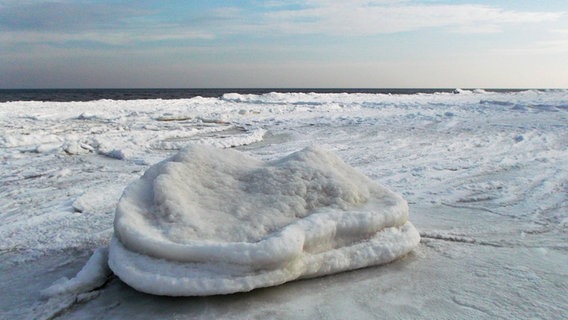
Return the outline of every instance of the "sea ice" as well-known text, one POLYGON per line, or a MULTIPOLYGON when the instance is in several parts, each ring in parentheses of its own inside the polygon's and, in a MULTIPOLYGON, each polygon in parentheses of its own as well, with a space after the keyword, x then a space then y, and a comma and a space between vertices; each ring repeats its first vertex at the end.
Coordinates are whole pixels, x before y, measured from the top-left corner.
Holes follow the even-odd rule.
MULTIPOLYGON (((568 314, 568 239, 568 90, 537 90, 502 92, 476 90, 465 94, 438 93, 424 94, 273 93, 258 95, 230 94, 217 98, 126 100, 102 100, 86 102, 17 101, 0 104, 0 278, 0 319, 42 319, 137 318, 160 319, 197 318, 256 318, 331 319, 335 318, 492 319, 553 319, 568 314), (387 265, 237 295, 178 299, 160 299, 125 288, 120 282, 106 276, 108 259, 103 248, 85 266, 86 254, 99 247, 108 247, 113 231, 113 214, 125 185, 139 178, 142 171, 191 143, 226 148, 234 146, 257 159, 274 160, 312 143, 325 146, 359 171, 403 194, 410 207, 413 223, 420 229, 421 243, 405 258, 387 265), (127 157, 119 161, 104 154, 116 148, 127 157)), ((120 242, 135 259, 122 261, 135 266, 131 275, 141 274, 139 283, 150 283, 143 276, 176 275, 175 262, 138 253, 120 242), (159 271, 142 273, 143 267, 159 271)), ((188 281, 209 272, 217 282, 224 274, 246 275, 239 265, 212 261, 193 263, 201 268, 188 268, 188 281)), ((312 239, 312 248, 301 254, 298 263, 335 265, 341 261, 354 261, 337 257, 339 250, 327 251, 312 239), (328 256, 317 256, 318 249, 328 256)), ((236 193, 217 204, 231 207, 242 193, 236 193)), ((367 249, 348 253, 376 254, 365 240, 359 244, 367 249)), ((308 219, 328 219, 314 210, 308 219)), ((260 281, 259 273, 250 272, 252 281, 260 281)), ((279 230, 266 230, 266 239, 279 230)), ((262 165, 274 171, 274 162, 262 165)), ((183 277, 170 277, 179 284, 183 277)))
POLYGON ((116 275, 135 289, 152 294, 178 296, 225 294, 281 284, 295 279, 313 277, 390 262, 408 253, 419 243, 420 236, 408 219, 408 205, 402 197, 379 185, 328 151, 317 147, 309 147, 278 160, 263 162, 238 151, 195 145, 183 150, 176 155, 149 168, 141 178, 127 187, 117 206, 114 225, 115 233, 109 249, 109 266, 116 275))
POLYGON ((85 265, 73 279, 61 278, 49 287, 41 291, 41 297, 48 298, 65 294, 80 294, 94 289, 103 285, 107 280, 111 273, 107 265, 108 253, 108 247, 97 248, 85 265))

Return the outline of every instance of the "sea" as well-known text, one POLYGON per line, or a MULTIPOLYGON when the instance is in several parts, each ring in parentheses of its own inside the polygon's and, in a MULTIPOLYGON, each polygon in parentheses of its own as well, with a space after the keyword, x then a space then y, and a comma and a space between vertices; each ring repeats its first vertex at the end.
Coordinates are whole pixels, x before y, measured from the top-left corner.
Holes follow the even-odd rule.
MULTIPOLYGON (((459 93, 461 89, 449 88, 150 88, 146 89, 0 89, 0 102, 21 101, 55 101, 59 102, 82 101, 90 101, 106 99, 111 100, 167 99, 186 99, 198 96, 205 97, 220 97, 224 94, 228 93, 249 94, 263 94, 272 92, 285 93, 293 92, 298 93, 359 93, 382 94, 394 94, 407 95, 423 93, 428 94, 441 92, 450 93, 459 93)), ((484 91, 491 92, 514 92, 526 90, 527 89, 484 89, 484 91)))

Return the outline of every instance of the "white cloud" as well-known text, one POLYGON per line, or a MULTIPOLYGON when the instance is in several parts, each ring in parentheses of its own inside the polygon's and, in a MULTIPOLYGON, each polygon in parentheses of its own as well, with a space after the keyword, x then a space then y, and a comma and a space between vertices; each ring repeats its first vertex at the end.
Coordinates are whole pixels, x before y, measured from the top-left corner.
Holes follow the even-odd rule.
POLYGON ((502 26, 509 24, 532 23, 557 20, 564 14, 560 12, 524 12, 501 9, 496 7, 469 4, 451 5, 412 5, 405 1, 342 1, 320 0, 310 2, 311 6, 297 10, 284 10, 268 13, 265 17, 265 24, 272 30, 279 30, 286 33, 303 34, 360 35, 367 35, 393 33, 417 30, 425 28, 446 27, 449 31, 478 32, 499 32, 502 26))
POLYGON ((520 56, 533 55, 542 55, 561 54, 568 53, 568 40, 564 39, 554 40, 540 41, 533 43, 529 44, 525 47, 508 48, 494 49, 493 52, 500 54, 516 55, 520 56))
POLYGON ((0 41, 11 44, 41 42, 62 43, 76 41, 89 41, 112 45, 129 45, 148 42, 205 39, 213 39, 223 35, 260 36, 316 34, 338 36, 361 36, 413 31, 428 28, 443 28, 446 32, 459 33, 498 33, 507 25, 543 22, 557 20, 562 16, 563 12, 523 12, 482 5, 468 4, 443 5, 437 4, 417 4, 413 1, 397 0, 361 0, 343 1, 333 0, 279 1, 259 2, 257 8, 222 7, 201 12, 194 12, 185 20, 168 21, 153 19, 154 11, 123 7, 109 9, 103 5, 55 2, 48 5, 41 2, 3 1, 8 8, 0 17, 0 41))
POLYGON ((148 31, 144 33, 134 33, 130 31, 122 30, 116 30, 112 32, 85 31, 78 33, 61 33, 34 31, 18 31, 4 32, 0 33, 0 42, 5 44, 18 45, 49 44, 62 44, 74 42, 90 42, 110 46, 126 46, 138 43, 143 43, 163 41, 170 41, 196 39, 212 39, 216 36, 212 33, 176 28, 169 29, 163 27, 160 31, 148 31))
MULTIPOLYGON (((5 1, 0 3, 0 41, 7 46, 27 45, 35 43, 40 45, 48 43, 60 45, 72 42, 89 42, 112 46, 160 41, 206 39, 212 39, 215 35, 206 28, 190 26, 179 21, 170 21, 158 18, 160 11, 152 9, 146 9, 128 5, 113 5, 89 2, 69 1, 5 1)), ((238 14, 238 10, 226 8, 216 11, 207 16, 205 20, 220 19, 227 19, 238 14)))

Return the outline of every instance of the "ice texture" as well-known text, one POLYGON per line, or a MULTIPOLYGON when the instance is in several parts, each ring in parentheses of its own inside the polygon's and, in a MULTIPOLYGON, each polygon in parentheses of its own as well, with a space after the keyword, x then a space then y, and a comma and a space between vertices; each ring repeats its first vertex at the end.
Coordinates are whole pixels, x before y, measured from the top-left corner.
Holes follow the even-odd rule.
POLYGON ((109 266, 119 278, 137 290, 152 294, 175 296, 192 296, 235 293, 275 285, 300 278, 315 277, 390 262, 410 252, 419 242, 420 236, 408 219, 408 205, 402 197, 377 184, 330 152, 314 145, 277 160, 263 162, 236 150, 223 150, 208 146, 195 145, 184 149, 172 157, 149 168, 141 178, 127 187, 117 206, 114 225, 115 233, 110 245, 109 266))
POLYGON ((271 93, 256 95, 229 94, 216 98, 125 100, 102 100, 86 102, 20 101, 0 103, 0 293, 0 319, 186 319, 490 319, 558 319, 568 314, 568 119, 568 89, 511 91, 458 90, 458 93, 378 94, 352 93, 271 93), (62 277, 74 278, 96 248, 108 246, 113 234, 114 213, 124 188, 152 165, 172 155, 189 144, 203 144, 222 148, 232 146, 262 161, 272 161, 312 144, 324 147, 367 176, 404 196, 410 207, 410 219, 420 232, 421 243, 404 258, 386 265, 301 281, 242 294, 178 299, 160 298, 132 290, 113 278, 100 288, 73 290, 40 299, 40 293, 62 277), (126 157, 118 160, 106 154, 121 149, 126 157))
POLYGON ((45 298, 49 298, 54 296, 66 294, 73 294, 75 295, 87 292, 103 285, 107 280, 111 274, 110 270, 107 263, 108 257, 108 247, 101 247, 96 250, 76 276, 71 279, 63 278, 60 279, 47 288, 41 291, 41 296, 45 298))

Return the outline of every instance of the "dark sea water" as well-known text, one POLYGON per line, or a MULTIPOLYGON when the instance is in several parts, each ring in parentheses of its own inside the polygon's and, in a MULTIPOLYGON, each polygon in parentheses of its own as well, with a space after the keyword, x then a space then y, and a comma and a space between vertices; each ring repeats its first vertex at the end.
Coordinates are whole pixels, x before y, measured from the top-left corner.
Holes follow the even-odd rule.
MULTIPOLYGON (((221 89, 4 89, 0 90, 0 102, 17 101, 58 101, 62 102, 75 101, 88 101, 105 99, 118 100, 155 99, 179 99, 190 98, 198 96, 207 97, 219 97, 226 93, 255 94, 261 94, 273 92, 297 92, 308 93, 312 92, 319 93, 354 93, 409 94, 444 92, 455 92, 456 89, 440 88, 442 89, 410 89, 406 88, 396 89, 377 89, 369 88, 355 89, 351 88, 347 89, 332 89, 302 88, 298 89, 294 88, 251 88, 223 88, 221 89)), ((515 89, 489 89, 486 91, 520 91, 515 89)))

